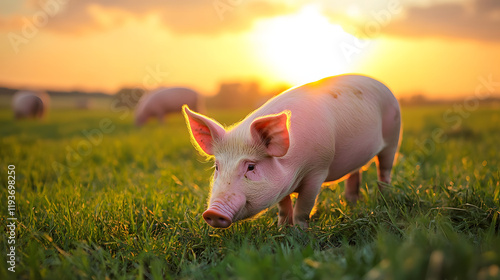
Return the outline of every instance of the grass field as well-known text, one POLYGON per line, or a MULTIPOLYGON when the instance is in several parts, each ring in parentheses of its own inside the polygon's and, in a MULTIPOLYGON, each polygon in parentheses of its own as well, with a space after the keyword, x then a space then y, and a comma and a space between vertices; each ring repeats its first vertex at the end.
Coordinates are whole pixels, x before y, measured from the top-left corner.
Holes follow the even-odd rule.
MULTIPOLYGON (((291 227, 278 228, 276 206, 255 220, 236 223, 227 230, 211 229, 200 216, 206 206, 212 165, 196 154, 189 141, 186 127, 180 115, 171 117, 163 127, 152 123, 140 129, 133 127, 131 116, 121 112, 52 110, 45 121, 13 122, 11 112, 5 109, 0 111, 1 255, 0 279, 328 279, 500 279, 500 175, 499 171, 500 123, 500 108, 491 106, 458 111, 451 106, 403 108, 404 135, 398 163, 393 171, 393 184, 383 193, 378 192, 374 163, 363 175, 361 201, 356 205, 348 205, 343 198, 343 183, 326 185, 318 198, 317 208, 307 231, 291 227), (16 228, 15 233, 15 272, 8 271, 8 255, 10 251, 7 207, 8 165, 15 165, 16 228)), ((244 117, 246 112, 217 112, 208 112, 223 123, 230 124, 244 117)))

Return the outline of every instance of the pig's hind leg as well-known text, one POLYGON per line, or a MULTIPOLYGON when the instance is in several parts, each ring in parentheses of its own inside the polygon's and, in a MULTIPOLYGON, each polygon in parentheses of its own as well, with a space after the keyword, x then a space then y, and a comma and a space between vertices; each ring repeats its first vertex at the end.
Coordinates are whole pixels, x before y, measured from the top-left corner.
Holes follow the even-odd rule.
POLYGON ((293 208, 292 201, 290 195, 288 195, 280 201, 278 205, 279 211, 279 216, 278 225, 280 226, 290 224, 288 225, 293 225, 293 208))
POLYGON ((391 173, 392 169, 395 159, 396 154, 399 148, 399 143, 401 139, 401 118, 399 108, 395 108, 397 109, 387 111, 384 117, 382 125, 382 132, 384 140, 386 145, 377 155, 377 162, 378 180, 383 183, 379 185, 379 189, 383 189, 383 184, 391 184, 391 173))
MULTIPOLYGON (((377 156, 377 162, 378 180, 383 183, 387 184, 391 184, 391 173, 396 153, 398 148, 397 144, 395 145, 389 146, 383 149, 377 156)), ((383 187, 383 184, 379 184, 379 187, 382 191, 383 187)))
POLYGON ((346 179, 345 184, 345 196, 348 201, 355 204, 359 197, 359 187, 361 179, 361 175, 360 170, 357 170, 351 173, 350 173, 348 178, 346 179))

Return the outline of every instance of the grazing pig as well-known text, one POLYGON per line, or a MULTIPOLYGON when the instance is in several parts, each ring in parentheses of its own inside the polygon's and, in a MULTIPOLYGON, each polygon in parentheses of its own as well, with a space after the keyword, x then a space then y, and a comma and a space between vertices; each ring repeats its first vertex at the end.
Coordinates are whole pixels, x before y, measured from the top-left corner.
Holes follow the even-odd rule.
POLYGON ((24 90, 25 91, 20 91, 14 94, 12 101, 12 106, 14 114, 14 119, 33 118, 42 118, 47 110, 49 105, 50 98, 47 94, 43 92, 39 92, 24 90))
POLYGON ((186 104, 191 107, 198 108, 199 97, 197 93, 191 89, 179 87, 175 87, 173 88, 160 88, 142 97, 137 106, 135 114, 135 124, 138 126, 142 126, 147 122, 149 118, 156 117, 161 124, 165 115, 170 113, 181 112, 182 108, 182 105, 186 104))
POLYGON ((193 143, 202 154, 215 157, 215 167, 208 209, 202 214, 205 221, 213 227, 226 228, 236 221, 251 217, 279 202, 279 225, 294 224, 304 228, 308 227, 308 220, 323 182, 342 180, 347 177, 345 195, 348 200, 355 202, 359 197, 360 169, 375 157, 377 158, 378 176, 380 181, 389 184, 391 180, 391 170, 399 144, 401 121, 399 104, 389 89, 381 83, 371 78, 358 75, 343 75, 331 77, 290 89, 271 99, 236 125, 226 129, 214 120, 192 111, 186 105, 183 110, 193 143), (294 208, 289 194, 298 193, 294 208))

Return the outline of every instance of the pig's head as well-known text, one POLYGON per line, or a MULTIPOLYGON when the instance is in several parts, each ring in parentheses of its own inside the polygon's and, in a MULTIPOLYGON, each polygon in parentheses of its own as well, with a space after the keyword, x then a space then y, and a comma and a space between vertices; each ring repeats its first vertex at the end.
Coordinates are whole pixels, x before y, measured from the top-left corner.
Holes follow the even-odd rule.
POLYGON ((289 148, 289 125, 290 111, 285 111, 278 114, 264 116, 257 118, 250 122, 243 122, 227 130, 214 120, 190 110, 185 104, 183 110, 190 133, 193 144, 201 154, 215 159, 215 168, 211 184, 211 192, 208 209, 203 213, 203 217, 209 225, 219 228, 227 228, 234 222, 254 216, 281 200, 290 182, 286 179, 285 171, 279 162, 279 158, 285 156, 289 148))

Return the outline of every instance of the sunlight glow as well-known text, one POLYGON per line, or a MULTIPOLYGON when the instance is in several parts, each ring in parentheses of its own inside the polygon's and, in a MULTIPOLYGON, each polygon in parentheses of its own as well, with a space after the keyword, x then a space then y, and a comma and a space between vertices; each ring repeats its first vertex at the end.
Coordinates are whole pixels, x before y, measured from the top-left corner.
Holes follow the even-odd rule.
POLYGON ((325 77, 353 71, 354 61, 347 58, 342 49, 342 43, 351 42, 358 39, 343 30, 340 25, 332 24, 320 11, 315 5, 305 7, 295 14, 260 21, 256 26, 255 37, 256 50, 260 57, 268 68, 269 78, 281 80, 294 84, 300 84, 320 79, 325 77))

